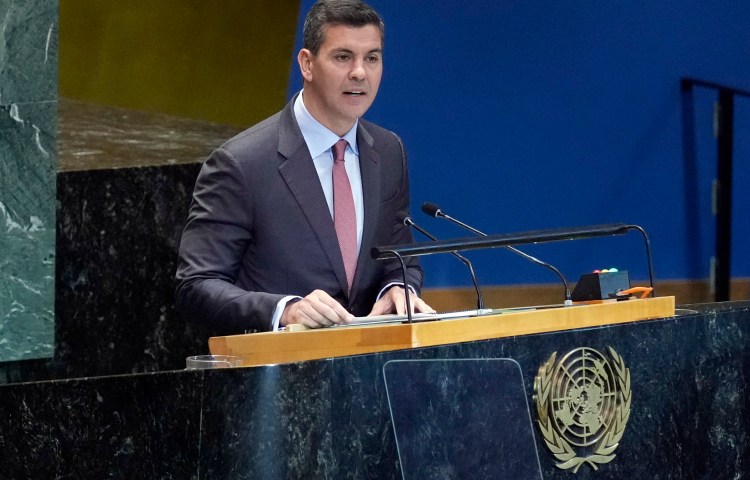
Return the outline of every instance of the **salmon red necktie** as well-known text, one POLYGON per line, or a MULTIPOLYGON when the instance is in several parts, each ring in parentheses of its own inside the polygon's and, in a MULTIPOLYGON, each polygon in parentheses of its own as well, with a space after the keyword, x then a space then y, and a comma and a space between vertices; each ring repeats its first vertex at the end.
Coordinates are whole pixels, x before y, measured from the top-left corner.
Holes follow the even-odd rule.
POLYGON ((352 192, 345 166, 345 151, 348 143, 345 139, 341 139, 332 146, 334 160, 333 171, 333 182, 334 224, 345 268, 349 291, 351 290, 356 268, 358 254, 357 249, 357 229, 356 214, 352 192))

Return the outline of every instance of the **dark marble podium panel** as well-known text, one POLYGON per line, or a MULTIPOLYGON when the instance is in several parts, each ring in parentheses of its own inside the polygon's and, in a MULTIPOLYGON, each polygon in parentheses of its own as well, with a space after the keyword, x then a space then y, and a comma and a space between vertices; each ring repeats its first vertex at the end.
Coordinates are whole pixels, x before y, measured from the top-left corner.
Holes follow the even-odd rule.
POLYGON ((3 413, 13 413, 0 419, 0 436, 2 440, 2 462, 0 477, 4 479, 105 478, 183 479, 196 477, 200 447, 198 440, 200 431, 201 375, 168 375, 145 374, 136 376, 102 378, 95 380, 72 380, 34 383, 2 387, 3 413), (11 403, 16 405, 12 412, 7 408, 11 403))
MULTIPOLYGON (((137 478, 286 479, 290 478, 401 479, 382 368, 390 360, 474 358, 510 358, 519 363, 530 405, 536 371, 553 351, 564 352, 584 346, 602 350, 610 345, 622 356, 631 372, 633 401, 630 420, 613 461, 595 471, 584 465, 573 478, 592 479, 648 478, 653 479, 714 479, 747 478, 750 470, 750 301, 694 306, 675 318, 342 358, 232 370, 180 371, 0 386, 0 464, 5 478, 137 478)), ((536 440, 544 479, 571 478, 572 473, 558 469, 537 433, 536 440)))
POLYGON ((54 376, 63 378, 157 371, 184 367, 185 356, 206 353, 206 334, 178 318, 173 306, 173 288, 179 242, 199 164, 66 172, 58 176, 58 194, 59 200, 56 275, 56 343, 54 376))

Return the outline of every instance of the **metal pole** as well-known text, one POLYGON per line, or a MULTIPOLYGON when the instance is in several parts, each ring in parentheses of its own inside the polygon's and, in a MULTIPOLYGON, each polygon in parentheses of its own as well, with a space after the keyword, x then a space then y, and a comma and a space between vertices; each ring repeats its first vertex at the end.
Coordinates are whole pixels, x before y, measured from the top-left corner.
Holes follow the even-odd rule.
POLYGON ((715 302, 728 301, 730 297, 730 278, 732 199, 732 175, 734 96, 730 90, 721 88, 719 92, 717 154, 718 163, 717 174, 717 188, 715 201, 716 211, 716 252, 715 275, 715 302))

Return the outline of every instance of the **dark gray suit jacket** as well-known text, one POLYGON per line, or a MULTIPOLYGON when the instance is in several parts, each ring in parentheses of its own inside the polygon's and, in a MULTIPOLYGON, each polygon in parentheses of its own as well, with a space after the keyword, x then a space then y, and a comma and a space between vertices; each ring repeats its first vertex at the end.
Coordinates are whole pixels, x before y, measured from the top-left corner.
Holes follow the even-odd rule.
MULTIPOLYGON (((401 266, 394 260, 373 260, 370 256, 371 246, 412 242, 411 232, 396 219, 399 211, 408 211, 409 197, 406 155, 400 139, 393 133, 360 119, 357 135, 364 201, 364 227, 356 273, 351 295, 347 295, 345 271, 332 219, 311 157, 293 113, 293 100, 282 111, 238 135, 213 152, 203 166, 196 182, 191 208, 181 241, 177 273, 176 306, 185 319, 205 324, 217 335, 269 330, 276 305, 286 295, 304 296, 316 289, 324 290, 356 316, 368 314, 380 289, 392 281, 402 282, 401 266)), ((415 260, 409 260, 406 279, 419 293, 423 272, 415 260)))

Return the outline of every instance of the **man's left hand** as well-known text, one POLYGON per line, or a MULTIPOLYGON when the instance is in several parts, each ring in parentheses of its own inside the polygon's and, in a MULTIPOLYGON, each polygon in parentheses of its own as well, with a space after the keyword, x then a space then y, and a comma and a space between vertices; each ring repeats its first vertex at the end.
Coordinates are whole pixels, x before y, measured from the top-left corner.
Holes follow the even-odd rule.
MULTIPOLYGON (((384 293, 379 300, 377 300, 368 316, 388 314, 394 314, 405 315, 407 311, 406 306, 406 302, 405 289, 400 286, 393 286, 384 293)), ((407 288, 410 296, 409 298, 412 311, 411 313, 436 313, 434 309, 407 288)))

